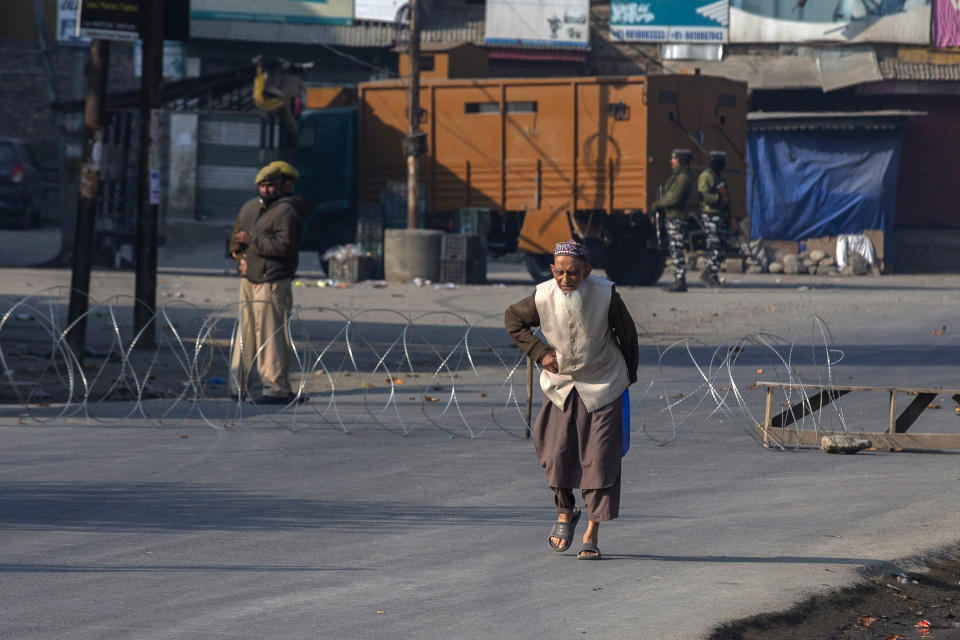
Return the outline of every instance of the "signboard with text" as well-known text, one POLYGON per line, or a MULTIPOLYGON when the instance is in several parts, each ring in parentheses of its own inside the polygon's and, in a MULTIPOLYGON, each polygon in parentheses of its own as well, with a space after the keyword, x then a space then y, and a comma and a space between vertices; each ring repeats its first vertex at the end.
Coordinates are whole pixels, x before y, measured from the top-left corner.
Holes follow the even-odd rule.
POLYGON ((260 0, 191 0, 190 17, 195 20, 228 20, 299 23, 345 24, 352 24, 354 0, 285 0, 281 2, 260 0))
POLYGON ((85 38, 97 38, 110 40, 133 41, 139 39, 139 29, 141 5, 141 0, 79 0, 76 37, 85 38))
POLYGON ((356 20, 364 20, 388 22, 393 22, 400 7, 407 3, 405 0, 355 0, 354 16, 356 20))
POLYGON ((727 41, 727 33, 729 2, 724 0, 611 0, 610 32, 612 40, 634 42, 653 42, 719 44, 727 41))
POLYGON ((486 0, 485 43, 489 45, 511 46, 556 46, 585 48, 589 46, 589 0, 486 0))
POLYGON ((926 44, 930 42, 931 11, 930 0, 842 0, 828 3, 809 0, 730 0, 730 41, 735 42, 819 42, 828 41, 849 43, 870 42, 882 42, 912 44, 926 44))
POLYGON ((88 44, 89 40, 84 38, 77 38, 77 21, 79 0, 58 0, 57 5, 57 13, 56 34, 58 42, 63 43, 88 44))

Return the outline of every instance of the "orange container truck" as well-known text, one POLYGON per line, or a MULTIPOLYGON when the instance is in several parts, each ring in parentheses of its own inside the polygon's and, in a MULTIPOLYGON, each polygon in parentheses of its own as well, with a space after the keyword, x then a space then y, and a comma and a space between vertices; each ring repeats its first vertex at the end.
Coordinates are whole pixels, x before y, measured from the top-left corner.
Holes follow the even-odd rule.
MULTIPOLYGON (((619 285, 654 284, 663 272, 665 253, 661 247, 655 213, 650 208, 671 171, 669 161, 672 148, 688 148, 693 152, 692 173, 707 165, 707 151, 727 151, 727 179, 734 208, 744 209, 747 94, 746 83, 700 75, 658 75, 654 76, 428 80, 421 83, 421 129, 425 132, 427 151, 420 161, 421 195, 432 226, 451 228, 456 211, 467 209, 489 210, 488 248, 495 252, 524 251, 531 276, 546 279, 554 243, 574 237, 588 245, 596 263, 619 285)), ((407 84, 396 79, 359 85, 358 200, 361 206, 378 203, 383 192, 406 182, 406 164, 400 147, 407 130, 407 84)), ((695 212, 697 194, 693 189, 689 205, 695 212)))

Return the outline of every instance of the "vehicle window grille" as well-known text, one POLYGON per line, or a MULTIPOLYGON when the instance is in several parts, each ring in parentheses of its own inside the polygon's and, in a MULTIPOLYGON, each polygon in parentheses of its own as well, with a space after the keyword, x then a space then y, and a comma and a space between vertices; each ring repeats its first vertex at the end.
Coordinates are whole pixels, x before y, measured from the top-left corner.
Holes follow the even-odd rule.
POLYGON ((506 113, 536 113, 538 109, 537 101, 514 101, 506 103, 506 113))
POLYGON ((499 103, 495 102, 469 102, 464 104, 465 114, 494 114, 499 113, 499 103))

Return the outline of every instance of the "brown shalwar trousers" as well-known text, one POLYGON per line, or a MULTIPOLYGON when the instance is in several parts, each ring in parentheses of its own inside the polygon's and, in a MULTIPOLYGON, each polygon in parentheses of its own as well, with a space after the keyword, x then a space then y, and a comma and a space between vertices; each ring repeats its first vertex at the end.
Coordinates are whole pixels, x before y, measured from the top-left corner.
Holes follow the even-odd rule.
POLYGON ((558 513, 571 515, 575 504, 573 488, 581 488, 589 519, 597 523, 618 518, 621 486, 622 426, 622 397, 593 412, 588 412, 577 391, 573 390, 567 398, 563 410, 559 409, 546 398, 534 426, 534 443, 541 466, 545 469, 547 482, 554 492, 558 513))
POLYGON ((255 358, 263 395, 286 398, 292 393, 288 375, 290 344, 287 325, 292 307, 292 283, 290 279, 255 284, 241 277, 237 331, 233 341, 229 385, 231 394, 247 396, 250 388, 250 376, 255 358))

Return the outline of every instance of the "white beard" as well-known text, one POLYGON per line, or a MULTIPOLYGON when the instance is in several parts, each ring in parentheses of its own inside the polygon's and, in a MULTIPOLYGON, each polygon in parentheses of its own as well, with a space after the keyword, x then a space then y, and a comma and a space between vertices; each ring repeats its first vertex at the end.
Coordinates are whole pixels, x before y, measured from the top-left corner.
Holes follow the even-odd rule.
POLYGON ((560 291, 561 295, 554 298, 554 312, 559 321, 565 323, 568 318, 572 318, 577 324, 582 324, 583 314, 583 297, 581 289, 579 287, 572 292, 567 293, 560 291))

